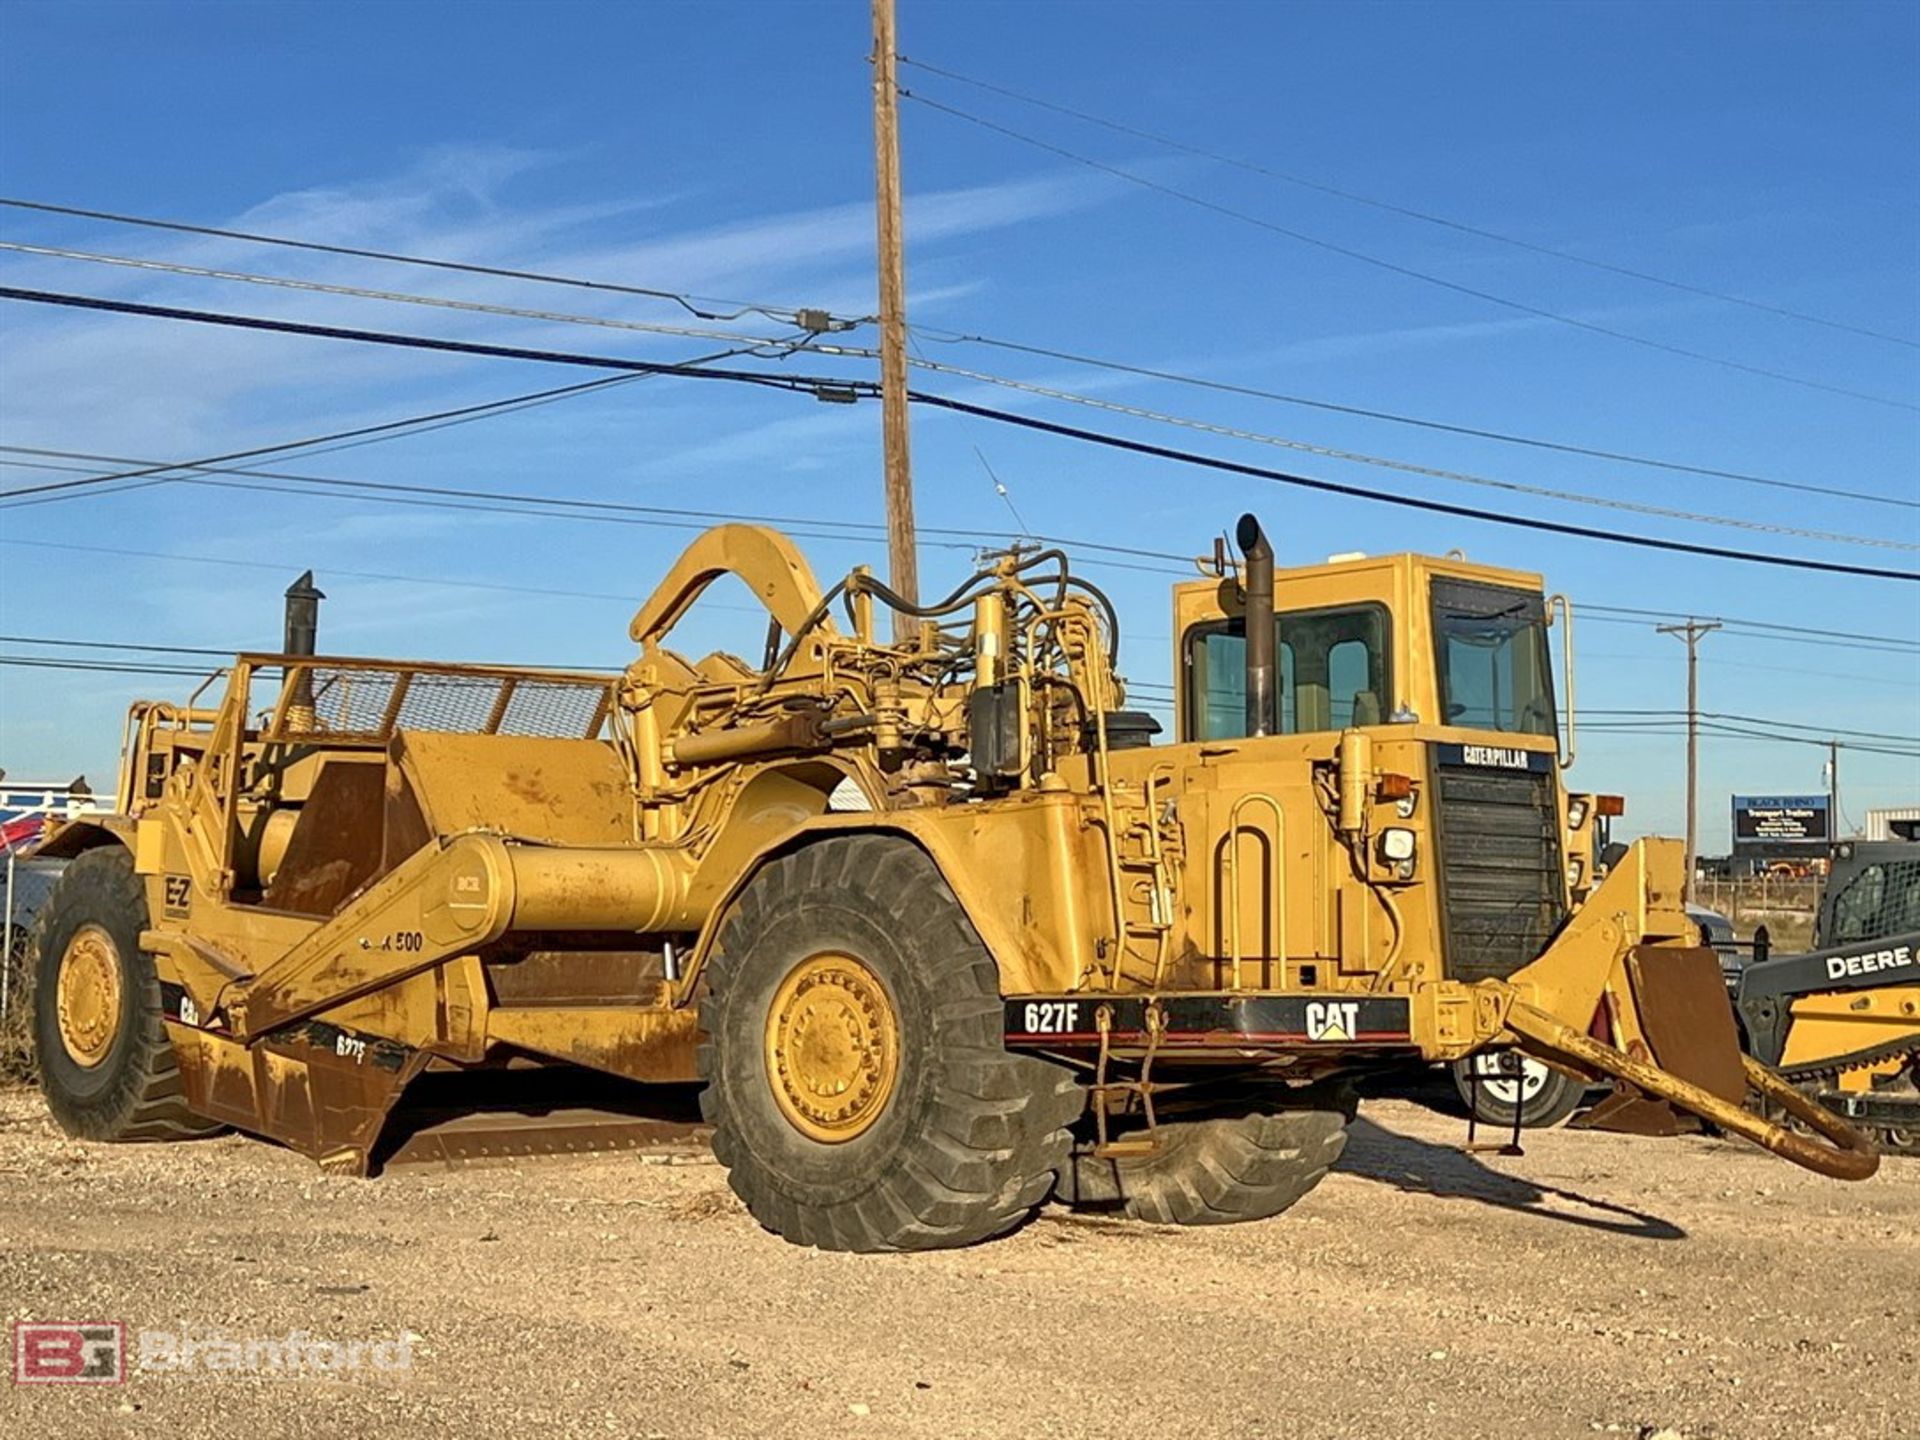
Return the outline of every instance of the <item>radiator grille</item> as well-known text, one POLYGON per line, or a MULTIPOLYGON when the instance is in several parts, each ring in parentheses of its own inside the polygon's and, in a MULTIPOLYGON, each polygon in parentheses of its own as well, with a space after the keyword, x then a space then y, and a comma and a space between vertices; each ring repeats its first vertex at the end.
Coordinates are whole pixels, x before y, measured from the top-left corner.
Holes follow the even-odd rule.
POLYGON ((1440 860, 1448 975, 1460 980, 1506 977, 1538 956, 1565 917, 1558 819, 1552 774, 1534 770, 1476 769, 1447 764, 1444 749, 1436 766, 1440 860))

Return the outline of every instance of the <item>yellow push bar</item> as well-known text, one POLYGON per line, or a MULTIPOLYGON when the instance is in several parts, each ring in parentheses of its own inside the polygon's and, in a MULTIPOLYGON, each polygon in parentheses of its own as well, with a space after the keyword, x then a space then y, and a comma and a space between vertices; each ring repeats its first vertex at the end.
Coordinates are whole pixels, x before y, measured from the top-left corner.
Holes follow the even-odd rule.
POLYGON ((1881 1157, 1868 1138, 1849 1123, 1801 1093, 1776 1072, 1747 1055, 1741 1057, 1750 1091, 1772 1102, 1832 1144, 1824 1144, 1722 1098, 1655 1065, 1640 1060, 1567 1025, 1534 1006, 1515 999, 1505 1017, 1508 1028, 1546 1053, 1543 1058, 1571 1058, 1594 1070, 1628 1082, 1653 1096, 1664 1099, 1807 1169, 1834 1179, 1863 1180, 1875 1174, 1881 1157))

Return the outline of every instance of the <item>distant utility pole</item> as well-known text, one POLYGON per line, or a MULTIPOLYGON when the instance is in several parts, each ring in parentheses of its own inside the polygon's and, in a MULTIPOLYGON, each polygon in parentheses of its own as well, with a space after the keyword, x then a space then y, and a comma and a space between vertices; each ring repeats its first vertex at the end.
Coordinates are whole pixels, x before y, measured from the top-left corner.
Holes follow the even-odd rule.
MULTIPOLYGON (((874 125, 876 162, 877 228, 886 511, 889 553, 889 584, 903 599, 918 603, 917 560, 909 441, 902 194, 899 147, 896 26, 894 0, 872 0, 874 125)), ((904 643, 917 628, 911 617, 895 614, 895 640, 904 643)))
POLYGON ((1830 739, 1828 743, 1829 752, 1828 773, 1828 787, 1829 810, 1827 826, 1830 854, 1833 844, 1837 840, 1840 818, 1838 757, 1839 741, 1830 739))
POLYGON ((1690 618, 1686 624, 1657 627, 1660 633, 1674 635, 1684 640, 1687 647, 1687 779, 1685 860, 1682 901, 1690 902, 1693 896, 1697 849, 1698 725, 1699 719, 1697 646, 1702 637, 1722 627, 1719 622, 1700 622, 1690 618))

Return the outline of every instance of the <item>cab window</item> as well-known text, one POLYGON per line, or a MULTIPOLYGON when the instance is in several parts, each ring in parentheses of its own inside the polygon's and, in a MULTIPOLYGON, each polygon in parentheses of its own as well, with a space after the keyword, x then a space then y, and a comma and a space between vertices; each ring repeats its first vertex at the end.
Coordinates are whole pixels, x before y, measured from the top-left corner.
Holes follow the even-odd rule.
POLYGON ((1442 723, 1482 730, 1550 736, 1557 734, 1544 601, 1539 594, 1472 582, 1435 578, 1432 587, 1433 620, 1442 723))
MULTIPOLYGON (((1278 727, 1280 733, 1306 733, 1382 724, 1391 708, 1388 613, 1383 605, 1370 605, 1283 612, 1276 616, 1278 727)), ((1238 618, 1195 625, 1186 634, 1185 657, 1190 739, 1201 741, 1245 737, 1245 622, 1238 618)))
POLYGON ((1920 859, 1869 865, 1855 876, 1832 902, 1833 944, 1872 940, 1920 928, 1920 859))

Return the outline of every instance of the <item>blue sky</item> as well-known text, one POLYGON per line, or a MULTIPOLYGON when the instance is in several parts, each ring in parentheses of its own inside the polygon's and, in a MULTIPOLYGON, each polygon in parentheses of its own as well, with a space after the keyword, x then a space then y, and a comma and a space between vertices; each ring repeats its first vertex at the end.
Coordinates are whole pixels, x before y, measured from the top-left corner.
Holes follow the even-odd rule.
MULTIPOLYGON (((849 313, 872 309, 867 11, 861 0, 744 4, 9 4, 0 7, 0 189, 15 196, 849 313)), ((1920 11, 1909 5, 1027 5, 900 0, 906 54, 1255 161, 1553 247, 1895 335, 1920 339, 1920 11)), ((1610 276, 1209 163, 908 71, 908 86, 1082 153, 1397 264, 1658 341, 1905 402, 1891 407, 1724 369, 1495 307, 1211 214, 917 106, 904 113, 912 319, 1340 402, 1909 499, 1920 495, 1920 350, 1610 276)), ((688 532, 437 511, 175 484, 0 513, 0 627, 16 636, 271 648, 282 587, 310 565, 329 594, 322 633, 343 651, 621 665, 628 617, 688 532)), ((1262 513, 1286 563, 1346 550, 1447 549, 1542 572, 1577 603, 1643 606, 1920 639, 1916 587, 1636 551, 1319 496, 922 412, 914 427, 922 524, 1012 528, 974 451, 982 450, 1034 531, 1197 553, 1244 508, 1262 513)), ((565 384, 582 372, 11 305, 0 308, 0 444, 182 460, 565 384)), ((280 465, 303 473, 874 522, 880 518, 877 410, 686 381, 650 380, 504 418, 280 465)), ((1254 431, 1526 483, 1915 546, 1920 512, 1682 476, 1406 428, 926 340, 928 356, 1254 431)), ((0 254, 4 283, 344 324, 664 359, 696 354, 696 343, 0 254)), ((1813 726, 1920 735, 1920 655, 1720 634, 1702 646, 1707 707, 1813 726)), ((670 323, 664 305, 2 211, 0 239, 381 288, 670 323)), ((1581 507, 1147 426, 945 380, 965 397, 1406 494, 1689 540, 1914 570, 1916 555, 1581 507)), ((124 703, 180 680, 0 668, 0 764, 15 776, 110 775, 124 703)), ((1678 707, 1685 677, 1676 641, 1595 617, 1579 633, 1585 707, 1678 707)), ((1681 824, 1680 739, 1590 733, 1575 782, 1628 793, 1636 830, 1681 824)), ((1724 844, 1728 793, 1819 790, 1823 754, 1812 747, 1718 738, 1704 748, 1705 844, 1724 844)), ((1123 604, 1135 680, 1168 681, 1165 575, 1087 567, 1123 604)), ((1844 808, 1920 801, 1920 763, 1857 751, 1842 756, 1844 808)), ((807 540, 822 574, 884 559, 879 541, 807 540)), ((716 609, 698 638, 754 652, 756 622, 716 609)), ((927 589, 961 577, 966 549, 926 549, 927 589)), ((4 467, 7 488, 62 474, 4 467)))

